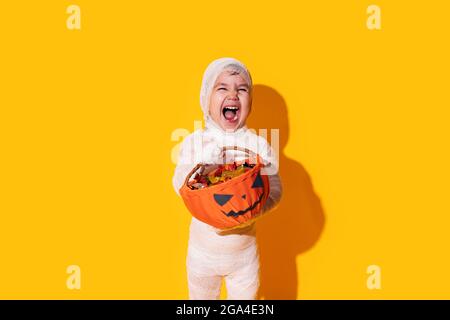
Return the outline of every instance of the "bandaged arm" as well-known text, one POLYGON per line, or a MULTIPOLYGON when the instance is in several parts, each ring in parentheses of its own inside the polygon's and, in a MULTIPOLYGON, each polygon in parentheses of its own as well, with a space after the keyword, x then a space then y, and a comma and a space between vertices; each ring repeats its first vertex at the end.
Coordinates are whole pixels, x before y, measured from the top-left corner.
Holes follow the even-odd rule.
POLYGON ((187 136, 183 141, 181 145, 180 150, 178 161, 175 170, 172 181, 175 192, 179 195, 179 191, 185 181, 186 177, 189 173, 195 166, 193 153, 192 140, 192 136, 187 136))
POLYGON ((270 190, 269 195, 265 204, 263 208, 262 207, 262 212, 267 212, 271 211, 277 207, 281 199, 282 195, 282 183, 279 174, 279 165, 278 158, 275 153, 273 148, 269 144, 266 140, 260 137, 259 142, 259 150, 264 150, 262 157, 265 163, 270 163, 270 169, 267 170, 269 181, 270 190))

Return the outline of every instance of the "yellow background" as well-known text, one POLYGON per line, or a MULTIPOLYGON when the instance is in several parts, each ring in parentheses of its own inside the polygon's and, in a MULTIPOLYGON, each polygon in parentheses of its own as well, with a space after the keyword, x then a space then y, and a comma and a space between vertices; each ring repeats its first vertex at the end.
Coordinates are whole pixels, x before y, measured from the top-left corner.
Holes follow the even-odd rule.
POLYGON ((193 130, 194 121, 203 119, 198 100, 202 73, 211 60, 230 55, 242 61, 249 67, 256 85, 255 105, 248 123, 281 129, 281 172, 286 191, 281 206, 258 224, 264 272, 261 297, 302 299, 331 298, 450 298, 449 215, 449 52, 448 1, 260 1, 224 2, 212 1, 13 1, 3 2, 0 11, 0 156, 0 298, 110 298, 187 299, 185 263, 190 215, 173 190, 171 152, 179 141, 171 141, 171 133, 178 128, 193 130), (382 30, 373 31, 366 29, 366 7, 372 3, 381 6, 382 30), (81 30, 66 29, 66 7, 72 3, 81 7, 81 30), (81 290, 66 289, 66 267, 73 264, 81 267, 81 290), (373 264, 381 266, 381 290, 368 290, 366 268, 373 264))

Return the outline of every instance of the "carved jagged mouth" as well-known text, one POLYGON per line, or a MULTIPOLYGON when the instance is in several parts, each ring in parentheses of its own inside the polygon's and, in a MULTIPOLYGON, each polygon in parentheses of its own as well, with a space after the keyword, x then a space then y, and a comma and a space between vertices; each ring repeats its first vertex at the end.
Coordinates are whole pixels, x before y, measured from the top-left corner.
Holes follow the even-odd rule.
POLYGON ((227 213, 222 210, 221 210, 226 216, 230 217, 236 217, 244 214, 250 210, 253 210, 261 201, 264 195, 264 192, 263 192, 255 203, 254 203, 249 207, 247 209, 236 212, 234 210, 230 211, 227 213))

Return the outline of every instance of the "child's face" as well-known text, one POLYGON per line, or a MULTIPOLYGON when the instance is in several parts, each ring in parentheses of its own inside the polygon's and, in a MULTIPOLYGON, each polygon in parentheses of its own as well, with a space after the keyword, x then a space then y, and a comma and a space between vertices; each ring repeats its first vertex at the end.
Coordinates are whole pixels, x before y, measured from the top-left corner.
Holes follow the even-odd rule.
POLYGON ((217 79, 211 93, 209 108, 209 112, 213 120, 223 129, 227 131, 234 131, 245 125, 245 122, 250 112, 252 99, 249 86, 245 79, 238 74, 225 69, 217 79))

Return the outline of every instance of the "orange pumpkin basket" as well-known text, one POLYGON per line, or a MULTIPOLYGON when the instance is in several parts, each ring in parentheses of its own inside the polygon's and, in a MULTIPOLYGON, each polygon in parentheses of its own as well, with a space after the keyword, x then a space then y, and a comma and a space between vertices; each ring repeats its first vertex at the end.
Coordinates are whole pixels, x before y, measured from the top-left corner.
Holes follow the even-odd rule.
POLYGON ((236 150, 244 152, 247 154, 246 160, 256 158, 256 164, 248 171, 220 184, 213 185, 200 189, 192 189, 189 185, 189 181, 197 171, 203 172, 208 165, 202 164, 197 164, 187 176, 184 183, 180 189, 180 194, 186 206, 193 216, 199 220, 221 230, 228 230, 246 226, 254 222, 261 214, 262 209, 268 197, 270 190, 268 176, 261 174, 261 170, 264 166, 259 155, 248 149, 235 146, 227 146, 222 148, 223 156, 227 150, 236 150))

